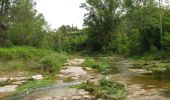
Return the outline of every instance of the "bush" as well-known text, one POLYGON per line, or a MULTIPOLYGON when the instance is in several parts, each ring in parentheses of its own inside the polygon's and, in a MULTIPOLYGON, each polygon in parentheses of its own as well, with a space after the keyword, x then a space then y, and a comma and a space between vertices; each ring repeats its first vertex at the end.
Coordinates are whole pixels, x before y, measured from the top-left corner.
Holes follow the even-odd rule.
POLYGON ((76 86, 76 88, 85 89, 85 90, 90 92, 94 95, 95 95, 96 98, 100 98, 104 100, 122 100, 126 97, 127 93, 127 89, 126 91, 125 86, 119 83, 104 79, 100 80, 100 81, 98 85, 96 85, 93 83, 89 82, 80 84, 81 85, 76 86))
POLYGON ((6 70, 9 71, 18 70, 23 71, 28 70, 37 71, 50 72, 50 73, 57 72, 61 69, 60 68, 65 61, 67 57, 66 56, 66 55, 62 53, 60 54, 56 52, 48 50, 38 49, 31 47, 14 47, 12 48, 0 48, 0 69, 4 71, 6 70))
POLYGON ((96 60, 91 58, 87 59, 82 65, 84 67, 88 67, 96 69, 100 71, 102 71, 106 70, 109 66, 109 64, 105 61, 100 59, 96 60))
POLYGON ((55 72, 59 72, 60 69, 62 65, 66 59, 66 56, 61 54, 53 53, 51 54, 50 54, 46 56, 44 56, 40 61, 41 66, 42 64, 42 69, 46 71, 49 71, 50 73, 55 72))
POLYGON ((170 65, 166 64, 155 64, 151 66, 150 70, 152 70, 154 75, 158 78, 165 78, 168 79, 166 78, 170 79, 169 77, 170 75, 170 65))
POLYGON ((9 60, 18 59, 22 59, 26 60, 31 59, 38 57, 41 57, 45 54, 41 52, 43 51, 32 47, 14 47, 12 48, 0 48, 0 59, 3 60, 9 60))

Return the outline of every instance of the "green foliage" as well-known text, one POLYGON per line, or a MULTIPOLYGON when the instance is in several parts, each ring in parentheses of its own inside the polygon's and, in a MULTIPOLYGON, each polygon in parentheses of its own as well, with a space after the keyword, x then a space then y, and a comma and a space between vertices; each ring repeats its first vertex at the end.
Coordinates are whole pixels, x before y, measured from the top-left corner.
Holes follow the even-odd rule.
POLYGON ((86 82, 88 83, 83 83, 75 87, 80 88, 85 89, 85 90, 90 92, 94 95, 95 95, 96 98, 100 98, 104 100, 111 100, 113 99, 118 100, 122 100, 126 97, 127 93, 127 91, 124 86, 125 85, 123 85, 119 83, 104 79, 102 79, 99 84, 100 85, 95 85, 94 83, 86 82))
POLYGON ((44 38, 45 32, 46 34, 45 29, 47 26, 44 18, 42 14, 38 14, 34 7, 35 5, 34 1, 32 0, 21 0, 17 1, 11 0, 1 0, 0 7, 2 7, 0 13, 4 13, 2 14, 0 14, 0 46, 2 47, 14 45, 27 45, 36 47, 40 47, 42 45, 42 41, 44 38), (7 27, 8 28, 3 28, 3 30, 1 26, 7 27))
POLYGON ((69 36, 64 39, 63 49, 66 51, 70 52, 73 51, 79 51, 84 49, 85 48, 84 45, 85 41, 86 43, 87 36, 84 35, 80 36, 82 35, 78 36, 72 36, 74 37, 70 36, 69 38, 69 36))
POLYGON ((10 71, 23 70, 27 69, 28 65, 22 60, 12 60, 8 61, 4 61, 6 62, 1 61, 0 64, 0 70, 3 71, 10 71))
POLYGON ((170 71, 170 65, 166 64, 153 64, 150 68, 151 71, 153 71, 153 74, 158 78, 165 78, 169 79, 170 71))
POLYGON ((163 45, 165 49, 169 51, 170 49, 170 33, 164 33, 164 35, 162 41, 162 45, 163 45))
POLYGON ((42 65, 40 69, 43 69, 45 71, 49 71, 50 73, 59 72, 61 67, 62 67, 62 66, 66 59, 66 56, 62 54, 52 53, 50 54, 45 56, 40 60, 40 64, 42 65))
POLYGON ((70 77, 67 77, 63 79, 63 82, 70 82, 74 80, 70 77))
POLYGON ((36 80, 30 81, 26 83, 21 85, 18 87, 17 88, 17 89, 16 93, 19 94, 17 93, 22 93, 31 91, 35 91, 36 89, 48 86, 50 84, 54 83, 54 81, 49 78, 46 78, 42 80, 36 80))
POLYGON ((3 82, 0 82, 0 87, 7 86, 5 85, 9 85, 13 82, 9 79, 3 82))
POLYGON ((14 45, 28 45, 37 47, 40 46, 41 43, 43 38, 44 38, 44 33, 45 33, 43 28, 46 24, 46 23, 42 14, 37 14, 36 10, 34 8, 34 2, 31 0, 22 0, 15 2, 16 4, 11 7, 13 8, 11 12, 12 12, 12 16, 13 20, 12 21, 12 25, 11 25, 9 30, 8 31, 8 36, 11 41, 14 45))
POLYGON ((106 70, 109 66, 108 62, 102 59, 98 59, 98 60, 90 58, 86 60, 82 65, 84 67, 88 67, 96 69, 100 71, 102 71, 106 70))
POLYGON ((170 89, 165 89, 162 94, 167 97, 170 97, 170 89))
POLYGON ((69 52, 73 52, 83 50, 85 47, 85 45, 84 45, 87 39, 87 35, 85 34, 84 30, 68 31, 61 31, 61 27, 62 28, 61 26, 57 32, 53 32, 49 34, 51 35, 47 38, 49 39, 48 42, 51 48, 52 48, 58 51, 62 51, 63 50, 69 52))
POLYGON ((118 8, 119 10, 120 5, 120 1, 116 0, 86 0, 86 2, 81 5, 81 7, 86 9, 89 13, 88 12, 85 16, 84 23, 88 28, 88 32, 89 34, 88 41, 89 45, 93 51, 106 51, 107 49, 107 47, 112 40, 113 38, 113 33, 116 29, 117 26, 119 22, 119 17, 120 13, 119 12, 117 13, 118 8))
POLYGON ((24 71, 25 70, 40 71, 49 72, 51 73, 58 72, 65 61, 67 57, 64 53, 60 54, 56 52, 48 50, 38 49, 31 47, 14 47, 12 48, 0 48, 0 69, 3 70, 13 71, 16 70, 20 70, 24 71))
POLYGON ((0 59, 3 60, 8 60, 21 59, 25 60, 32 59, 36 57, 41 57, 45 54, 41 53, 44 52, 40 50, 32 47, 14 47, 12 48, 0 48, 0 59))

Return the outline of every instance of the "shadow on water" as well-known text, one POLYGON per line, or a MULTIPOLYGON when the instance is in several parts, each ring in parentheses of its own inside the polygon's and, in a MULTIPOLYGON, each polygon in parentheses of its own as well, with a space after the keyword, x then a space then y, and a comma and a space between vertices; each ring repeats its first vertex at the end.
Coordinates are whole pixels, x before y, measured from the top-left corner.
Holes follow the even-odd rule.
POLYGON ((137 76, 129 77, 128 80, 130 84, 141 84, 143 89, 147 90, 148 89, 159 88, 163 89, 170 88, 170 80, 160 79, 156 78, 152 75, 139 75, 137 76))
MULTIPOLYGON (((133 85, 137 84, 142 89, 147 90, 145 91, 152 89, 158 90, 157 92, 162 92, 160 91, 159 90, 163 90, 163 91, 167 89, 170 89, 170 80, 166 79, 162 79, 154 76, 154 75, 149 73, 147 74, 148 73, 142 74, 137 72, 133 72, 130 70, 133 66, 133 61, 125 60, 126 59, 122 59, 117 62, 115 62, 117 63, 113 66, 119 69, 120 70, 118 74, 116 75, 114 75, 113 79, 117 79, 115 80, 126 82, 125 84, 131 86, 129 85, 133 85)), ((170 96, 170 90, 166 92, 169 93, 170 96)), ((163 94, 162 96, 164 96, 163 94)))

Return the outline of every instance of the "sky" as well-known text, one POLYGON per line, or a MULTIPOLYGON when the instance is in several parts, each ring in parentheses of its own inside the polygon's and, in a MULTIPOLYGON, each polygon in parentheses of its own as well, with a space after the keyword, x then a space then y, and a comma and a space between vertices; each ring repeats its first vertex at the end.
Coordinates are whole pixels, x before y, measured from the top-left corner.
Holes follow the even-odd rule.
POLYGON ((79 27, 77 28, 82 28, 83 26, 83 21, 84 15, 86 12, 83 8, 79 8, 80 4, 84 2, 86 0, 35 0, 37 4, 36 6, 36 10, 37 9, 39 13, 43 13, 44 16, 46 20, 53 30, 55 27, 55 29, 61 26, 62 25, 70 25, 70 27, 73 23, 73 25, 79 27))

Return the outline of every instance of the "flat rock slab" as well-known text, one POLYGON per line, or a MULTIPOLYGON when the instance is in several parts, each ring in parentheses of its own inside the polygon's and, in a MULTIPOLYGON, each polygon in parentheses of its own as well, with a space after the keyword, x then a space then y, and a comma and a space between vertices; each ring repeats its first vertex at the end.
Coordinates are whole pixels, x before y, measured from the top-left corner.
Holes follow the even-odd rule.
POLYGON ((141 74, 152 74, 152 71, 148 71, 144 69, 129 69, 130 71, 135 72, 141 74))
POLYGON ((44 77, 41 75, 35 75, 31 77, 35 80, 42 80, 44 77))
POLYGON ((82 67, 77 67, 71 66, 66 69, 60 71, 60 72, 62 75, 73 76, 78 76, 87 74, 88 73, 84 70, 83 69, 82 67))
POLYGON ((16 89, 18 85, 9 85, 1 87, 0 88, 0 93, 8 92, 12 92, 16 91, 16 89))
POLYGON ((84 90, 80 89, 81 90, 70 88, 65 88, 63 89, 52 89, 45 91, 40 91, 33 94, 28 95, 22 99, 25 100, 33 100, 31 99, 36 100, 86 100, 84 99, 89 100, 90 100, 95 97, 92 97, 94 96, 89 95, 89 93, 84 90))

